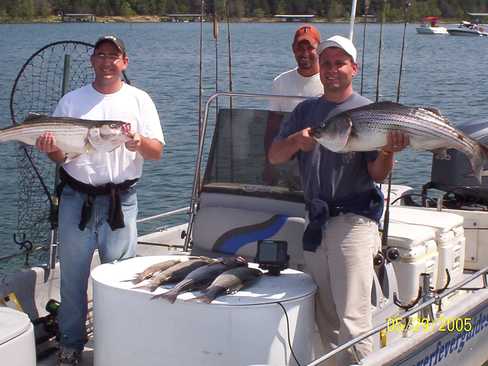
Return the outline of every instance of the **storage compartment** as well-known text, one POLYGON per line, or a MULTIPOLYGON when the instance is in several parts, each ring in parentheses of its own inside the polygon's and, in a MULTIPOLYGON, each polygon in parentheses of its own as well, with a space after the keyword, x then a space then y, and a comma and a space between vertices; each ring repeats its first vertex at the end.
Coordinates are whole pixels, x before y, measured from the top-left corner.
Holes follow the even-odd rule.
POLYGON ((463 271, 465 252, 465 240, 463 225, 464 220, 462 216, 447 212, 421 208, 390 207, 390 223, 404 223, 433 228, 435 231, 435 238, 438 252, 437 279, 435 288, 441 288, 445 286, 447 279, 446 268, 451 276, 451 285, 461 280, 463 271))
POLYGON ((401 223, 390 223, 388 235, 388 246, 398 248, 400 255, 399 261, 392 261, 398 283, 398 297, 402 303, 408 303, 417 298, 420 285, 420 273, 428 273, 431 277, 431 286, 435 287, 437 280, 438 268, 437 270, 438 256, 437 245, 435 240, 436 234, 434 229, 432 228, 401 223))
POLYGON ((464 233, 466 240, 464 267, 471 270, 479 270, 487 266, 488 266, 488 212, 484 211, 466 210, 444 209, 443 212, 449 212, 464 217, 464 233))
POLYGON ((6 307, 0 307, 0 361, 4 364, 11 366, 36 366, 36 356, 33 326, 27 315, 25 313, 6 307))

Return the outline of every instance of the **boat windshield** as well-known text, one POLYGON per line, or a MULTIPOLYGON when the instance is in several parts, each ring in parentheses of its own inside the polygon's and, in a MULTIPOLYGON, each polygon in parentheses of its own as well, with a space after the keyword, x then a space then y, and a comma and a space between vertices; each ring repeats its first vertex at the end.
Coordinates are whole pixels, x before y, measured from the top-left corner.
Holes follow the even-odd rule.
POLYGON ((215 129, 210 148, 204 178, 202 190, 209 192, 216 192, 260 196, 286 200, 303 201, 303 195, 298 167, 296 159, 282 165, 272 166, 267 161, 265 151, 265 136, 267 131, 269 111, 257 109, 231 109, 221 108, 218 113, 215 125, 215 129))

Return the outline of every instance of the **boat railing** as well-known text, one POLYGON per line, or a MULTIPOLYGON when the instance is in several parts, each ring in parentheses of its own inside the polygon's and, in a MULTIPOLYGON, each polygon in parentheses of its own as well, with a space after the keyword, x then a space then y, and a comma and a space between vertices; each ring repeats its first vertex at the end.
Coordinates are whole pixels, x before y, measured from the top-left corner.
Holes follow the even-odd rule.
MULTIPOLYGON (((487 288, 488 286, 487 276, 488 270, 488 266, 487 266, 468 277, 440 294, 433 294, 430 299, 417 306, 416 306, 402 314, 395 317, 395 321, 403 321, 410 317, 435 304, 440 307, 444 298, 449 296, 457 291, 463 290, 474 291, 487 288), (465 285, 473 281, 483 275, 483 286, 478 288, 464 288, 465 285)), ((365 339, 374 335, 375 335, 388 328, 388 321, 387 321, 365 333, 339 346, 338 347, 308 364, 305 366, 315 366, 331 358, 337 354, 348 349, 353 348, 355 353, 355 345, 365 339)), ((436 314, 439 316, 440 312, 436 314)))
MULTIPOLYGON (((43 244, 34 244, 28 240, 18 241, 14 238, 15 243, 20 246, 20 251, 16 253, 8 254, 0 257, 0 263, 4 263, 17 258, 24 257, 24 264, 26 267, 30 265, 29 258, 34 254, 40 252, 51 252, 52 250, 51 246, 58 244, 56 243, 47 245, 43 244)), ((158 220, 165 219, 189 212, 189 208, 188 206, 150 216, 141 218, 136 220, 137 224, 141 224, 151 222, 158 220)), ((52 265, 46 263, 45 265, 49 267, 52 265)), ((161 227, 160 229, 165 227, 161 227)), ((147 243, 149 245, 151 244, 147 243)))
POLYGON ((137 220, 136 222, 139 224, 152 221, 155 220, 169 217, 174 216, 178 214, 184 213, 189 211, 190 206, 186 206, 188 207, 185 207, 170 211, 143 218, 137 220))

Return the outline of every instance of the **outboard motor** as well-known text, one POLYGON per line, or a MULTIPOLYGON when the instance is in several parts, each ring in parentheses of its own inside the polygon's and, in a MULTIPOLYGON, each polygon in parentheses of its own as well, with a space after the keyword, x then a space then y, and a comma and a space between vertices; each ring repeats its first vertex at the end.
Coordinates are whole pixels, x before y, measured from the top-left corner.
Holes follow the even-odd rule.
MULTIPOLYGON (((468 206, 472 204, 483 205, 488 205, 488 176, 483 176, 481 185, 473 175, 469 161, 463 153, 450 148, 447 152, 447 157, 433 155, 431 175, 431 181, 424 186, 424 193, 428 189, 432 188, 447 192, 452 196, 445 197, 445 205, 458 206, 453 208, 460 208, 460 206, 468 206)), ((456 127, 479 142, 488 146, 488 121, 478 122, 469 122, 456 127)), ((488 170, 488 162, 484 165, 484 170, 488 170)))

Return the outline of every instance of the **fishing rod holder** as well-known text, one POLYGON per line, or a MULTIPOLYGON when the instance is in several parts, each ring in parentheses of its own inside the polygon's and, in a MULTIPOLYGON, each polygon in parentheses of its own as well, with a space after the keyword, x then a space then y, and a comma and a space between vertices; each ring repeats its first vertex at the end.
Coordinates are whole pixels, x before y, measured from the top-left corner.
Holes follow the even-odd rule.
MULTIPOLYGON (((420 275, 422 283, 421 290, 421 294, 422 302, 426 303, 427 302, 434 298, 435 293, 432 289, 430 285, 431 281, 431 275, 428 273, 423 273, 420 275)), ((420 316, 423 321, 427 320, 431 323, 434 319, 432 305, 420 309, 420 316)))

